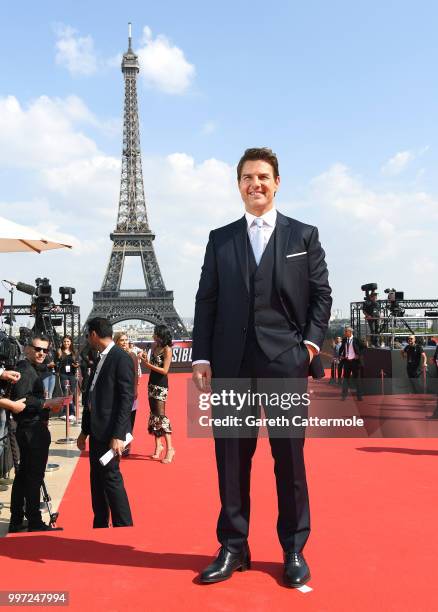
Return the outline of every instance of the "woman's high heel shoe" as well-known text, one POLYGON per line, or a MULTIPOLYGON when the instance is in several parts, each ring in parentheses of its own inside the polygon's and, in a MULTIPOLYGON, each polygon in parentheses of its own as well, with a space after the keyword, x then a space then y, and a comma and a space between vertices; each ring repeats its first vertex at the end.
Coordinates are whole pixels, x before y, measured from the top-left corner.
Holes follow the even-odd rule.
POLYGON ((154 453, 155 454, 150 455, 150 458, 157 460, 159 460, 162 452, 164 450, 164 446, 162 445, 157 445, 156 449, 154 453))
POLYGON ((166 455, 164 459, 162 459, 161 463, 165 464, 169 464, 172 463, 175 453, 176 452, 174 448, 170 448, 169 450, 168 448, 166 455))

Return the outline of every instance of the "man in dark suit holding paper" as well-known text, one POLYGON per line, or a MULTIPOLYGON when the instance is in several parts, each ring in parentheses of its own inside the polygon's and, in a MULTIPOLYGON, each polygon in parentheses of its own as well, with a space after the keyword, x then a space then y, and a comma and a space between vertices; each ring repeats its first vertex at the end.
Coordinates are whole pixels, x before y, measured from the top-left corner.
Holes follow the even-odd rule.
POLYGON ((91 347, 100 352, 99 358, 90 376, 83 402, 82 430, 77 442, 78 448, 84 450, 87 436, 89 436, 89 449, 92 503, 94 515, 93 528, 104 528, 109 526, 110 511, 113 527, 132 526, 132 518, 128 499, 119 466, 126 436, 130 429, 130 415, 134 397, 135 375, 133 362, 129 354, 116 346, 112 339, 112 326, 107 319, 97 317, 88 321, 88 341, 91 347), (116 455, 106 466, 102 466, 98 460, 111 448, 116 455))
MULTIPOLYGON (((280 184, 277 158, 271 149, 247 149, 238 164, 237 173, 239 190, 245 205, 245 215, 237 221, 210 233, 196 299, 193 339, 193 380, 200 391, 209 391, 212 375, 216 379, 248 378, 253 379, 307 379, 309 372, 316 378, 324 375, 319 353, 327 327, 332 302, 324 251, 319 242, 317 229, 283 215, 274 208, 274 198, 280 184)), ((249 490, 251 463, 257 442, 257 436, 247 438, 232 436, 227 438, 214 437, 221 503, 217 534, 221 547, 218 557, 202 573, 200 578, 203 583, 217 582, 230 578, 234 571, 251 567, 248 543, 250 497, 249 490)), ((303 450, 304 437, 276 437, 270 435, 271 452, 274 458, 279 512, 277 530, 284 553, 284 583, 290 587, 299 587, 309 580, 310 572, 302 553, 310 531, 310 517, 303 450)))

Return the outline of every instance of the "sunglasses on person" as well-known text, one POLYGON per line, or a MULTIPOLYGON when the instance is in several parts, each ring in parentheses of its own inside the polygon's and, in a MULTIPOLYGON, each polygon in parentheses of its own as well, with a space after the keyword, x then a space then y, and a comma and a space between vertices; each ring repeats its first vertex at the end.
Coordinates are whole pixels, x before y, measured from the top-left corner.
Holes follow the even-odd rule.
POLYGON ((45 347, 31 345, 35 352, 39 353, 42 352, 45 354, 48 354, 49 350, 49 348, 43 348, 45 347))

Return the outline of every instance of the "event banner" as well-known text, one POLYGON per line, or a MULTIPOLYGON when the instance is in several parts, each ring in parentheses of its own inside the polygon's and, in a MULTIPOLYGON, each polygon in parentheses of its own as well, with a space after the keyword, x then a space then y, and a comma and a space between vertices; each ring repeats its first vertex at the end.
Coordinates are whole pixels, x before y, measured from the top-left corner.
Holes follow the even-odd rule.
MULTIPOLYGON (((191 372, 192 350, 192 340, 174 340, 172 346, 172 361, 170 371, 171 373, 182 372, 191 372)), ((153 342, 140 342, 136 343, 136 346, 148 352, 148 356, 150 359, 150 352, 153 342)))

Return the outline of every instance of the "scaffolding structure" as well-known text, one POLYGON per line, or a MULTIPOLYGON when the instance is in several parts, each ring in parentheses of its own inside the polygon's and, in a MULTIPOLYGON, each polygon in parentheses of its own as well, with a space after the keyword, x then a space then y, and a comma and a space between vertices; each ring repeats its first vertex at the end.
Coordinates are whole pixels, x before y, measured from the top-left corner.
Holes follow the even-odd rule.
MULTIPOLYGON (((428 345, 430 338, 438 338, 438 299, 420 299, 406 300, 398 300, 396 309, 386 300, 376 300, 376 309, 380 311, 380 316, 375 318, 378 322, 379 345, 394 348, 399 348, 400 341, 405 339, 410 335, 415 335, 423 345, 428 345), (410 315, 409 311, 417 311, 424 310, 424 316, 410 315)), ((372 335, 363 312, 364 301, 350 302, 350 316, 351 326, 356 336, 365 339, 372 335)))

